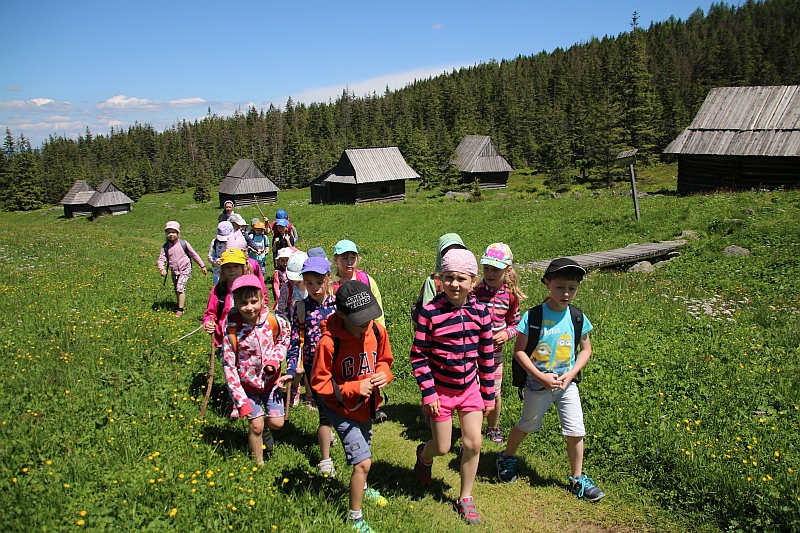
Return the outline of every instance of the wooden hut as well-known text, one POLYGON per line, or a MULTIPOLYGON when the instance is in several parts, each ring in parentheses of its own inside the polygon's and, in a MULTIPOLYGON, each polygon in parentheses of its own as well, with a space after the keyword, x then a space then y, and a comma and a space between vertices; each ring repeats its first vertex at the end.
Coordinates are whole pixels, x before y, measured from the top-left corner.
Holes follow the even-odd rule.
POLYGON ((264 173, 252 159, 239 159, 230 170, 218 188, 219 202, 220 209, 228 199, 233 201, 236 207, 251 205, 255 204, 257 198, 259 203, 277 203, 277 194, 280 190, 264 173))
POLYGON ((336 203, 353 204, 377 201, 401 201, 405 199, 405 179, 417 179, 421 176, 408 165, 397 147, 346 149, 335 167, 319 176, 310 184, 312 204, 327 204, 336 203))
POLYGON ((105 214, 119 215, 130 212, 133 200, 126 195, 115 186, 111 180, 105 179, 98 187, 88 202, 91 207, 91 214, 95 218, 105 214))
POLYGON ((86 216, 92 214, 92 207, 88 202, 96 192, 94 188, 89 185, 85 180, 77 180, 73 186, 61 200, 60 203, 63 205, 65 218, 72 218, 75 216, 86 216))
POLYGON ((481 189, 495 189, 507 187, 509 174, 513 169, 510 165, 500 154, 489 136, 466 135, 456 149, 456 159, 451 162, 460 169, 463 183, 479 181, 481 189))
POLYGON ((663 152, 678 155, 678 192, 682 194, 720 189, 744 189, 800 186, 800 86, 781 86, 729 87, 713 89, 708 95, 693 121, 663 152))

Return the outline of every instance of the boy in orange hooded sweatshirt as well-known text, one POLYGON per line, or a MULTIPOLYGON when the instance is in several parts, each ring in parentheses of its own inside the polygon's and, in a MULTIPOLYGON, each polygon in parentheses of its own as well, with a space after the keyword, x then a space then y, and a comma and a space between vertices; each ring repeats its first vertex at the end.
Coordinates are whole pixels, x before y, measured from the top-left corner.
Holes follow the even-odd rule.
POLYGON ((311 387, 324 399, 324 405, 318 407, 325 409, 343 444, 348 464, 354 467, 349 486, 350 506, 348 521, 357 531, 372 531, 364 519, 361 508, 365 496, 382 507, 388 502, 377 490, 367 487, 367 478, 371 465, 372 420, 381 400, 380 390, 392 380, 391 366, 393 359, 386 329, 375 321, 383 313, 367 284, 354 280, 342 284, 336 292, 336 313, 326 320, 322 337, 317 345, 311 377, 311 387))

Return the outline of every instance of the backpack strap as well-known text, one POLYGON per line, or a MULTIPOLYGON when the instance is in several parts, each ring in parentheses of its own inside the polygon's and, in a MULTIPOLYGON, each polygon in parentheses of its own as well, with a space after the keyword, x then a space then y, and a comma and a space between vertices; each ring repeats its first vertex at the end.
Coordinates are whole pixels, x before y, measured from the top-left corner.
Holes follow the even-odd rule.
POLYGON ((272 311, 267 308, 267 321, 270 327, 272 333, 273 343, 277 344, 280 333, 280 326, 276 316, 272 311))
POLYGON ((217 297, 218 303, 216 311, 216 319, 218 323, 224 308, 228 293, 224 287, 224 281, 220 280, 214 288, 214 295, 217 297), (224 295, 222 290, 225 290, 224 295))
MULTIPOLYGON (((528 337, 525 351, 526 355, 530 358, 539 341, 543 316, 543 305, 541 304, 531 308, 528 312, 528 337)), ((524 384, 520 387, 518 387, 518 395, 521 401, 524 399, 523 394, 524 384)))
POLYGON ((238 344, 237 333, 238 329, 234 322, 234 324, 229 324, 227 330, 232 346, 234 353, 238 352, 238 344))
MULTIPOLYGON (((577 354, 580 350, 580 346, 583 326, 583 312, 578 308, 570 304, 569 307, 570 315, 573 327, 573 333, 574 337, 573 342, 573 354, 577 358, 577 354)), ((582 379, 580 370, 572 381, 576 383, 580 383, 582 379)))

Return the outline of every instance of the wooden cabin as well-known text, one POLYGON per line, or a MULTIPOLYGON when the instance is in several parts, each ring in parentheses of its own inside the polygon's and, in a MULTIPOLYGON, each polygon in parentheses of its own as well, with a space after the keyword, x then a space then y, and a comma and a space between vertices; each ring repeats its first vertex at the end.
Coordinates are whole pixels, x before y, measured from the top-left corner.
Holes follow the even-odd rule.
POLYGON ((676 154, 678 158, 678 193, 683 194, 721 189, 738 189, 792 187, 800 187, 800 85, 787 86, 726 87, 714 89, 709 93, 693 121, 664 151, 665 154, 676 154))
POLYGON ((130 212, 133 200, 126 195, 115 186, 111 180, 105 179, 98 187, 88 202, 91 207, 91 213, 94 218, 107 214, 118 215, 130 212))
POLYGON ((335 166, 315 179, 310 186, 312 204, 332 204, 336 203, 351 204, 379 201, 405 201, 405 179, 420 179, 419 174, 408 165, 397 147, 378 148, 346 149, 335 166))
POLYGON ((239 159, 232 167, 218 188, 219 206, 223 208, 225 201, 232 200, 236 207, 240 207, 255 204, 257 199, 259 203, 277 203, 277 194, 280 190, 265 174, 253 159, 239 159))
POLYGON ((478 180, 482 189, 495 189, 507 187, 509 174, 514 169, 500 154, 489 136, 466 135, 456 149, 456 158, 452 163, 460 169, 463 183, 471 183, 478 180))
POLYGON ((92 214, 92 207, 89 203, 89 201, 95 193, 95 189, 84 180, 77 180, 73 186, 61 200, 60 203, 63 205, 65 218, 72 218, 76 216, 87 216, 92 214))

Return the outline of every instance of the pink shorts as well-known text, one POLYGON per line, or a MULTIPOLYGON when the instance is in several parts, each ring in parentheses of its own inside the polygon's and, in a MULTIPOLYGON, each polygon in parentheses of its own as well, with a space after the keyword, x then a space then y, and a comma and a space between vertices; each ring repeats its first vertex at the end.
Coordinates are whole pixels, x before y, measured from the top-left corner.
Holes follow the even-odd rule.
POLYGON ((502 383, 503 375, 503 359, 502 352, 496 352, 495 355, 495 360, 494 385, 496 394, 500 392, 502 383))
POLYGON ((485 407, 483 399, 480 392, 480 388, 477 380, 472 383, 467 390, 455 394, 444 392, 437 390, 439 397, 439 417, 431 417, 433 421, 440 422, 452 419, 453 411, 463 412, 482 411, 485 407))

